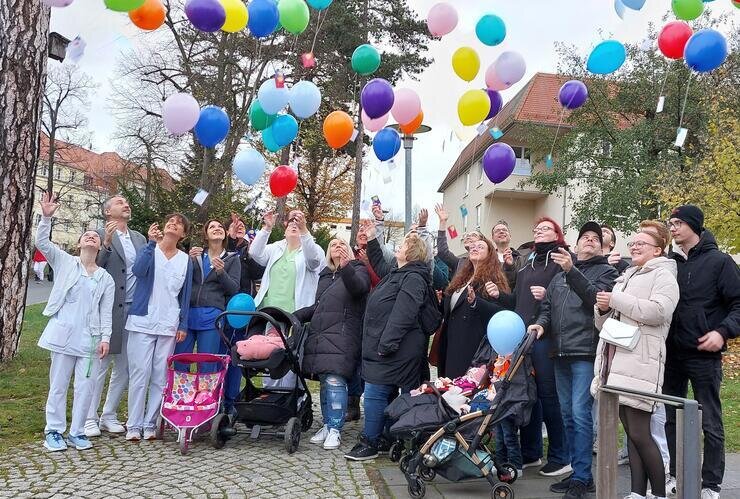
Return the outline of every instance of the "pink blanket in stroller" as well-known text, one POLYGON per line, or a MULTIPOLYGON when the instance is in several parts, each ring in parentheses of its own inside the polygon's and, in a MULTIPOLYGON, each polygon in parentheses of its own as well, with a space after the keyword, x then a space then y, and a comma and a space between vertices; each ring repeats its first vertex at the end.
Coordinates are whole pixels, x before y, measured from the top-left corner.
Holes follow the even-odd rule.
POLYGON ((264 360, 269 358, 272 353, 276 350, 284 348, 284 344, 278 333, 274 328, 270 328, 264 335, 258 334, 252 336, 245 340, 236 342, 237 352, 242 360, 264 360))

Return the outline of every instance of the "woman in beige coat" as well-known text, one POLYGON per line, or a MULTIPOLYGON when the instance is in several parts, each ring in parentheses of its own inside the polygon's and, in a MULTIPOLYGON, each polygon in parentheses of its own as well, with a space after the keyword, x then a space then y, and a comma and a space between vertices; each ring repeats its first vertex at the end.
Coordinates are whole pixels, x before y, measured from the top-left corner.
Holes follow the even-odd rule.
MULTIPOLYGON (((617 279, 612 292, 598 292, 595 317, 596 325, 599 330, 608 318, 612 317, 626 324, 639 327, 640 337, 634 349, 630 350, 600 341, 598 346, 592 394, 596 395, 598 387, 603 384, 653 393, 661 393, 666 349, 665 344, 673 312, 679 299, 675 262, 662 255, 669 242, 669 233, 663 225, 652 224, 637 233, 629 244, 633 266, 617 279)), ((628 437, 631 477, 631 494, 624 499, 637 499, 646 497, 648 477, 655 497, 665 497, 665 475, 663 462, 659 449, 651 435, 650 420, 655 403, 630 397, 620 397, 620 418, 628 437)))

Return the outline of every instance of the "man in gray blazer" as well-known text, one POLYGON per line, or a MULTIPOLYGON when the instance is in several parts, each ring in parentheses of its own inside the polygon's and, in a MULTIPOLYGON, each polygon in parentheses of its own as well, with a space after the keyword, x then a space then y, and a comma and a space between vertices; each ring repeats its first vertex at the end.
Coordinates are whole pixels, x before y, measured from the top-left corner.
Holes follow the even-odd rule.
POLYGON ((131 217, 131 209, 126 199, 120 195, 113 195, 102 204, 102 212, 106 222, 105 229, 97 229, 103 243, 97 258, 97 265, 105 269, 113 277, 115 284, 115 297, 112 319, 112 332, 109 355, 102 359, 95 382, 93 395, 85 427, 85 434, 89 437, 100 436, 101 430, 113 433, 125 433, 125 427, 118 421, 117 410, 128 381, 128 361, 126 353, 126 334, 124 327, 128 310, 132 300, 136 279, 131 271, 139 248, 146 245, 147 240, 141 233, 127 228, 131 217), (113 365, 108 391, 102 413, 98 420, 98 410, 106 376, 112 359, 113 365))

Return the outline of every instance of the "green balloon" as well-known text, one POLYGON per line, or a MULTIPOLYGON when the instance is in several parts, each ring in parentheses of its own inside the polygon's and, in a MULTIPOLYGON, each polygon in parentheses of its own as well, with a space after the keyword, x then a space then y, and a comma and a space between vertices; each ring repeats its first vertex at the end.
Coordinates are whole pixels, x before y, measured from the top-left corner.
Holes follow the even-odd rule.
POLYGON ((256 130, 261 131, 271 126, 276 117, 275 115, 268 115, 262 108, 258 100, 255 99, 249 109, 249 116, 252 127, 256 130))
POLYGON ((353 53, 351 60, 352 69, 359 74, 365 76, 372 74, 378 69, 381 63, 381 57, 378 51, 370 44, 364 44, 357 47, 353 53))
POLYGON ((278 4, 279 16, 279 22, 286 31, 296 35, 302 33, 307 27, 309 23, 309 9, 304 0, 280 0, 278 4))
POLYGON ((699 17, 704 12, 704 2, 701 0, 672 0, 672 9, 678 19, 685 20, 693 20, 699 17))
POLYGON ((145 2, 145 0, 105 0, 104 2, 107 8, 114 11, 121 12, 128 12, 137 9, 142 6, 145 2))

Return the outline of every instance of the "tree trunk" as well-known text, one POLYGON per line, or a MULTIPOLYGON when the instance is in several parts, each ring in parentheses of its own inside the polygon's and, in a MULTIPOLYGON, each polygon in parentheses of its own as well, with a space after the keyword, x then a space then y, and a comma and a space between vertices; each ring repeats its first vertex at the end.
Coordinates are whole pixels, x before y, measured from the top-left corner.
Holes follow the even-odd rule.
POLYGON ((21 330, 31 252, 32 209, 34 201, 34 181, 39 153, 39 135, 46 66, 50 9, 38 1, 20 0, 3 0, 0 4, 0 111, 0 167, 3 171, 0 186, 0 361, 8 360, 16 354, 21 330))

